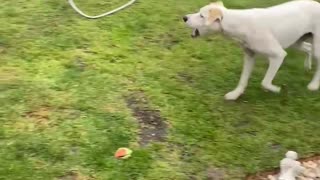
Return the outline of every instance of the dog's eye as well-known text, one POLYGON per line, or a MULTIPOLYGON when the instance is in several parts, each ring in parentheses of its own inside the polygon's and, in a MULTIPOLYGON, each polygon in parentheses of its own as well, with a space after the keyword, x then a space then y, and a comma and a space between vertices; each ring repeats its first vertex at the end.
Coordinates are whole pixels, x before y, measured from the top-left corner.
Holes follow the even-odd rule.
POLYGON ((205 18, 204 17, 201 13, 200 16, 201 18, 205 18))

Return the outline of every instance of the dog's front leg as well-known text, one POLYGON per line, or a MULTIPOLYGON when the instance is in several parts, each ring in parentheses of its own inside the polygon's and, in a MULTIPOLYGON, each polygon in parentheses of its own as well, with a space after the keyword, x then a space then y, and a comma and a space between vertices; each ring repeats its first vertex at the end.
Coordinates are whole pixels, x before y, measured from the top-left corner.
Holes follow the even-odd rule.
POLYGON ((245 49, 244 62, 243 68, 240 80, 238 85, 235 90, 232 91, 226 94, 225 97, 226 100, 235 100, 239 98, 244 92, 248 84, 249 79, 253 69, 255 62, 255 58, 254 60, 255 53, 252 51, 248 49, 245 49))

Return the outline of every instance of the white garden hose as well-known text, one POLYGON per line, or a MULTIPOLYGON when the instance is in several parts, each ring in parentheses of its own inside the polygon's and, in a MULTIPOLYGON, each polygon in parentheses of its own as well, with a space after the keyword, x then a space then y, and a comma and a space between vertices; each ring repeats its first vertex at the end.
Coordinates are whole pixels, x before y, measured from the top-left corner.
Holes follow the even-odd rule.
POLYGON ((106 16, 108 16, 121 10, 128 7, 129 6, 133 4, 136 0, 131 0, 127 3, 115 9, 105 13, 95 16, 90 16, 81 11, 75 4, 73 0, 68 0, 69 3, 73 9, 81 15, 87 18, 91 19, 95 19, 100 18, 106 16))

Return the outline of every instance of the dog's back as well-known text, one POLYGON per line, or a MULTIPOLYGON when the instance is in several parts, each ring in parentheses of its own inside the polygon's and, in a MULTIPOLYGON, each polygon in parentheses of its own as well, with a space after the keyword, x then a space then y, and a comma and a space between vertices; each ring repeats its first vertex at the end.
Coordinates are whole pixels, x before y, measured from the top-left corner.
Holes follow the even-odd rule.
POLYGON ((307 15, 312 15, 319 16, 320 14, 320 3, 316 2, 318 1, 308 0, 295 0, 293 1, 288 2, 278 5, 267 8, 265 8, 265 12, 270 15, 271 14, 275 14, 275 15, 279 14, 286 15, 292 15, 292 13, 299 13, 294 15, 302 14, 307 15))
POLYGON ((256 23, 265 28, 265 27, 271 30, 273 34, 284 48, 288 47, 299 38, 308 33, 312 33, 316 27, 320 25, 320 3, 310 0, 297 0, 275 6, 259 10, 255 15, 256 23))

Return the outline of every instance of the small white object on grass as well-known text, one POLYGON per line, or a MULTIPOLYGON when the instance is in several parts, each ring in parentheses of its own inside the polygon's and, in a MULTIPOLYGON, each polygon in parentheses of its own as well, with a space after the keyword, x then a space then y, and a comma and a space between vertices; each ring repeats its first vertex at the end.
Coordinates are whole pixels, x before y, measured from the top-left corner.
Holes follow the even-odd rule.
POLYGON ((303 172, 304 168, 305 167, 302 167, 300 162, 298 160, 297 162, 298 156, 299 155, 295 152, 293 151, 289 151, 286 153, 286 157, 280 162, 280 169, 281 169, 280 173, 279 180, 296 180, 296 177, 303 172))

